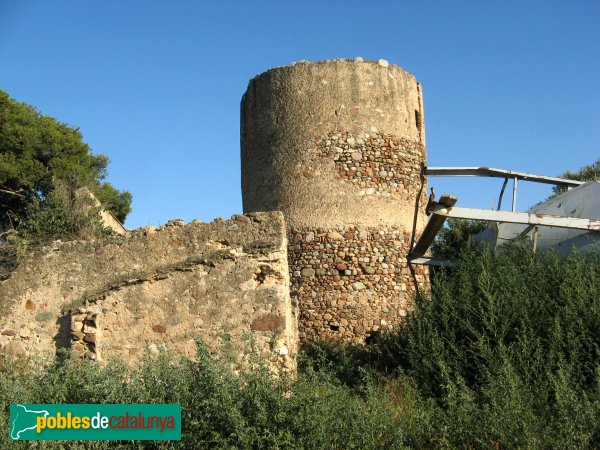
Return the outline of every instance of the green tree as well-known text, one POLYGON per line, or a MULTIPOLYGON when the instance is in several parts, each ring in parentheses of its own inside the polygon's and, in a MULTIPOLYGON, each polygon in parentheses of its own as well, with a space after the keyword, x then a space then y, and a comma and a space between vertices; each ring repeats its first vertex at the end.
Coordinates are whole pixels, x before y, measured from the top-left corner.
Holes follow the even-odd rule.
MULTIPOLYGON (((600 181, 600 159, 598 159, 591 164, 584 166, 577 171, 573 172, 571 171, 567 171, 560 175, 560 177, 568 179, 583 181, 591 181, 593 180, 600 181)), ((560 194, 560 193, 565 191, 567 188, 563 186, 555 186, 553 189, 554 195, 560 194)))
POLYGON ((442 258, 458 259, 463 251, 468 247, 469 239, 471 235, 479 233, 485 229, 487 222, 478 220, 472 220, 451 218, 447 220, 446 225, 441 229, 432 245, 432 251, 434 256, 442 258))
POLYGON ((119 191, 116 189, 108 182, 104 182, 96 187, 93 192, 105 209, 110 211, 123 223, 131 209, 130 205, 132 198, 131 193, 127 191, 119 191))
POLYGON ((45 211, 45 215, 65 205, 65 201, 59 201, 58 196, 64 200, 65 196, 73 198, 75 191, 81 187, 88 187, 102 203, 104 207, 112 212, 119 220, 124 221, 130 210, 131 196, 129 192, 117 190, 104 180, 109 160, 105 155, 91 153, 91 149, 83 140, 83 136, 77 128, 66 125, 51 117, 42 115, 36 108, 13 99, 5 92, 0 90, 0 227, 4 230, 16 228, 31 220, 31 215, 45 211), (63 192, 51 201, 53 193, 59 185, 63 192))

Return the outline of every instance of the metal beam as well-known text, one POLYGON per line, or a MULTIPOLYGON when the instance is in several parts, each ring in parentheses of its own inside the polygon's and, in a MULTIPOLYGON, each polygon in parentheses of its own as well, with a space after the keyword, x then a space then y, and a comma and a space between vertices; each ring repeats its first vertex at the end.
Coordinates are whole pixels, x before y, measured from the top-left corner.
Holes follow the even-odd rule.
POLYGON ((501 210, 502 201, 504 192, 507 185, 509 179, 505 177, 504 181, 499 197, 498 203, 497 210, 501 210))
POLYGON ((487 177, 510 178, 548 184, 571 187, 575 187, 584 184, 584 181, 572 180, 555 177, 551 177, 527 173, 513 171, 501 169, 484 167, 425 167, 425 174, 429 176, 474 176, 487 177))
MULTIPOLYGON (((411 257, 422 257, 428 249, 446 220, 446 216, 439 214, 433 214, 430 218, 419 239, 412 250, 410 254, 411 257)), ((436 208, 451 208, 457 203, 457 198, 449 195, 442 195, 437 207, 436 208)))
POLYGON ((532 225, 549 226, 564 228, 577 229, 591 231, 600 231, 600 219, 586 219, 570 217, 516 212, 490 210, 470 208, 452 207, 446 207, 439 205, 433 209, 431 221, 433 220, 433 216, 440 216, 440 218, 446 218, 450 217, 457 218, 511 223, 532 225))
POLYGON ((516 239, 521 239, 525 237, 536 225, 528 225, 517 237, 516 239))
POLYGON ((440 258, 428 257, 422 256, 424 257, 417 257, 409 259, 409 263, 414 264, 434 266, 449 267, 457 267, 460 263, 459 261, 455 260, 444 259, 440 258))
POLYGON ((513 179, 513 188, 512 207, 512 212, 516 212, 517 191, 517 185, 518 179, 519 178, 515 177, 513 179))

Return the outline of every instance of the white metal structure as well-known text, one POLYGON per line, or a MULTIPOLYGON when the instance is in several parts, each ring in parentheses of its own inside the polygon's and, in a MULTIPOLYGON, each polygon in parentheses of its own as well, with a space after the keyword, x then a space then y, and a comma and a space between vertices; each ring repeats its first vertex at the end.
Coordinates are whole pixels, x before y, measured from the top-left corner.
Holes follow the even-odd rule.
POLYGON ((505 178, 498 204, 498 210, 492 210, 456 207, 457 198, 444 194, 438 202, 432 204, 430 208, 431 217, 419 239, 414 246, 410 254, 410 263, 449 266, 456 262, 426 256, 426 252, 448 217, 488 221, 488 229, 474 237, 475 240, 492 243, 496 249, 511 240, 529 238, 534 243, 534 250, 554 249, 563 253, 571 251, 573 247, 598 251, 600 244, 600 182, 585 182, 484 167, 438 167, 424 169, 425 174, 431 176, 477 176, 505 178), (570 189, 534 207, 527 212, 516 212, 517 180, 522 180, 568 187, 570 189), (513 179, 513 196, 512 211, 500 211, 503 193, 509 179, 513 179))

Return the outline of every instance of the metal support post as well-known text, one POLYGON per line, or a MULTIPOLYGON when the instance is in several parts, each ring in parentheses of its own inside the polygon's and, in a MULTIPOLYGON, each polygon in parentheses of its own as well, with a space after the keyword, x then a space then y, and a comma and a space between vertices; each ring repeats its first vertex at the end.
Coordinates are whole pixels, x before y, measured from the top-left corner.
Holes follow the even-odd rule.
POLYGON ((518 178, 514 177, 513 180, 513 191, 512 208, 512 212, 515 212, 516 210, 517 189, 517 187, 518 178))

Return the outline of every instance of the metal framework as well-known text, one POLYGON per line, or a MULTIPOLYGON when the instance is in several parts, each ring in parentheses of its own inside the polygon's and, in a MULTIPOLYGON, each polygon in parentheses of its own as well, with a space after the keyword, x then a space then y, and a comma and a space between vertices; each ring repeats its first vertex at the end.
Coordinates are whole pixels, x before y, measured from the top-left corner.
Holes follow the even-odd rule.
POLYGON ((585 182, 576 180, 572 180, 556 177, 551 177, 502 169, 483 167, 424 167, 424 173, 429 176, 458 176, 485 177, 504 178, 504 182, 500 193, 497 210, 500 210, 501 205, 504 192, 509 179, 513 180, 512 212, 516 212, 516 204, 518 180, 528 181, 565 187, 570 188, 584 184, 585 182))
MULTIPOLYGON (((537 238, 537 226, 547 226, 588 231, 600 231, 600 220, 594 219, 583 219, 572 217, 516 212, 517 184, 519 180, 562 186, 570 188, 584 184, 586 182, 493 168, 479 167, 424 167, 424 174, 430 176, 465 176, 505 178, 500 194, 497 210, 492 210, 456 207, 457 197, 443 194, 439 201, 430 208, 431 216, 420 237, 409 254, 409 263, 414 264, 422 264, 442 266, 454 266, 459 262, 443 259, 430 257, 425 254, 448 217, 529 225, 521 235, 527 234, 534 228, 534 251, 537 238), (503 195, 509 179, 513 179, 512 211, 500 211, 503 195)), ((430 203, 435 199, 430 198, 430 203)))

